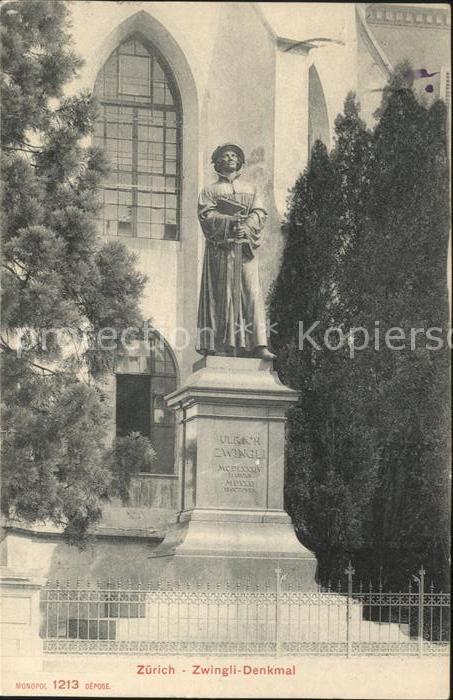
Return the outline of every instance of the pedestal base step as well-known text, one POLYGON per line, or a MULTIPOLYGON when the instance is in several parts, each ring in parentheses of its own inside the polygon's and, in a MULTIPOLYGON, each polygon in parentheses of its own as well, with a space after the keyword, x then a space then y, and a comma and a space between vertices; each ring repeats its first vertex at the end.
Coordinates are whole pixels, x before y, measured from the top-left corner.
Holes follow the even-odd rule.
POLYGON ((209 585, 212 589, 219 588, 223 590, 228 583, 229 590, 241 589, 248 589, 262 591, 275 588, 276 574, 278 568, 288 580, 294 582, 302 591, 317 591, 317 586, 315 582, 316 566, 316 557, 299 558, 270 556, 266 557, 244 556, 190 555, 169 554, 150 558, 150 577, 153 585, 157 587, 167 582, 171 585, 180 585, 187 589, 195 589, 209 585))
POLYGON ((167 580, 182 581, 191 588, 207 582, 224 586, 227 580, 232 586, 244 587, 251 585, 258 589, 264 589, 266 585, 274 586, 278 566, 302 590, 315 590, 316 557, 297 540, 289 516, 283 511, 243 511, 221 511, 196 509, 180 514, 179 522, 173 525, 161 545, 153 552, 150 563, 154 571, 153 576, 167 580))

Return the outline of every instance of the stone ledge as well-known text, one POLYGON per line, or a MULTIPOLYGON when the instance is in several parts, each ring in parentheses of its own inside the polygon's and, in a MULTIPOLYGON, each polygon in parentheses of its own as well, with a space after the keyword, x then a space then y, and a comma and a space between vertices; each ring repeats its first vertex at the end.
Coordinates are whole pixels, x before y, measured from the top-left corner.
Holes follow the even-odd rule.
MULTIPOLYGON (((155 541, 162 541, 168 528, 176 518, 176 509, 164 509, 140 507, 117 507, 108 505, 104 507, 102 520, 95 526, 90 529, 89 533, 91 537, 102 539, 115 537, 141 539, 151 539, 155 541)), ((50 523, 43 523, 32 525, 28 525, 19 521, 4 521, 3 527, 6 531, 22 536, 32 538, 47 538, 60 540, 63 536, 63 527, 59 528, 50 523)))
POLYGON ((290 517, 285 511, 275 510, 265 510, 259 509, 255 510, 247 509, 242 510, 195 508, 197 509, 183 511, 178 514, 178 522, 196 521, 203 522, 208 522, 261 523, 291 523, 290 517))
POLYGON ((179 405, 192 405, 202 402, 207 402, 228 405, 240 403, 249 405, 253 403, 260 405, 264 400, 268 406, 295 404, 298 399, 298 392, 283 385, 274 370, 272 361, 249 358, 214 356, 208 355, 194 364, 192 373, 187 379, 182 387, 168 395, 166 399, 168 406, 175 408, 179 405))
POLYGON ((26 572, 6 566, 0 566, 0 587, 4 588, 27 589, 40 589, 45 582, 45 579, 40 574, 38 570, 31 570, 26 572))

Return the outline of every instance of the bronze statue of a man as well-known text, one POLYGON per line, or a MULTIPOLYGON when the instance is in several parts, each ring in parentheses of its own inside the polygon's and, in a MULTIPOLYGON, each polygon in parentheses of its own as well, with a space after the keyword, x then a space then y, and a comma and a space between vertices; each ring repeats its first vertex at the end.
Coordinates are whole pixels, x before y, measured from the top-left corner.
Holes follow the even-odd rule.
POLYGON ((261 243, 262 233, 267 213, 260 196, 255 187, 239 178, 245 161, 243 150, 235 144, 224 144, 216 149, 211 156, 219 180, 201 191, 198 203, 198 215, 206 241, 198 314, 198 335, 197 351, 203 354, 238 355, 268 359, 276 357, 267 349, 266 321, 264 303, 260 286, 258 264, 254 253, 261 243))

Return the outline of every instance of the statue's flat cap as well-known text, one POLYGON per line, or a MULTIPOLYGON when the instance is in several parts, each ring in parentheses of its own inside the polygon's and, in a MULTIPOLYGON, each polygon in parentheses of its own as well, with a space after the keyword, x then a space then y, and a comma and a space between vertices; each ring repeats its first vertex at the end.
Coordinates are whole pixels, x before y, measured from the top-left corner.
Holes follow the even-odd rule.
POLYGON ((211 160, 213 164, 217 161, 226 150, 230 150, 234 151, 244 164, 245 160, 245 156, 243 151, 241 147, 235 144, 230 143, 226 143, 217 147, 212 154, 211 160))

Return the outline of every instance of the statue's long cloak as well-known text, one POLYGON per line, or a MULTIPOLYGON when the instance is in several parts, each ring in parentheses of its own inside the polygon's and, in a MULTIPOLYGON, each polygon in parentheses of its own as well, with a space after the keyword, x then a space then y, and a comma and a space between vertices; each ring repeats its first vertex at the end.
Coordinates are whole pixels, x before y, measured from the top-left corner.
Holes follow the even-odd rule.
POLYGON ((267 346, 265 310, 259 279, 258 263, 254 253, 262 241, 262 231, 267 215, 259 194, 254 186, 239 179, 239 173, 229 176, 220 175, 217 182, 203 189, 199 196, 198 215, 206 242, 199 303, 197 349, 202 352, 210 351, 223 352, 232 348, 252 351, 256 346, 267 346), (247 237, 237 261, 238 249, 236 244, 227 242, 233 235, 234 222, 232 217, 218 211, 218 198, 227 198, 246 206, 245 223, 248 227, 247 237), (238 285, 238 259, 240 279, 238 285))

